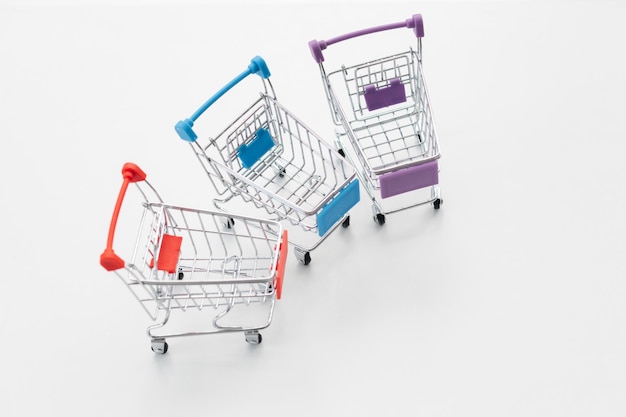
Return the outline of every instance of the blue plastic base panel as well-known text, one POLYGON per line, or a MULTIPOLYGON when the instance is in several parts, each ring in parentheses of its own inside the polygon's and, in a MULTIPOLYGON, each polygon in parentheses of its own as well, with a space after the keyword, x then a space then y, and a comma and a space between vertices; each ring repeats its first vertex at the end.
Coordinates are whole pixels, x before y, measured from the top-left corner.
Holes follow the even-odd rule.
POLYGON ((249 169, 268 151, 275 145, 275 143, 268 130, 261 128, 256 132, 255 138, 247 144, 242 144, 238 150, 238 156, 244 168, 249 169))
POLYGON ((318 233, 320 237, 326 234, 338 220, 344 217, 347 212, 359 202, 360 198, 360 189, 358 180, 354 179, 344 188, 329 202, 323 207, 317 215, 317 219, 318 233))

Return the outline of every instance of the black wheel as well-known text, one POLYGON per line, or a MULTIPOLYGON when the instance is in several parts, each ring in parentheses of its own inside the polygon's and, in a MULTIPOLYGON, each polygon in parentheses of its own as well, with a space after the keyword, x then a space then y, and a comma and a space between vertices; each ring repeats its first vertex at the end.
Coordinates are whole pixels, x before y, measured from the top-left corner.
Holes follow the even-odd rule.
POLYGON ((178 280, 182 280, 184 277, 184 273, 181 271, 179 271, 178 274, 178 280))
POLYGON ((167 353, 168 349, 168 343, 166 342, 164 342, 163 346, 163 350, 161 351, 155 350, 155 348, 153 347, 151 347, 151 350, 156 353, 164 354, 167 353))
POLYGON ((226 227, 229 229, 233 227, 234 227, 235 222, 233 218, 228 218, 227 220, 226 227))
POLYGON ((286 170, 287 169, 283 168, 279 171, 279 177, 281 177, 281 178, 285 176, 286 174, 286 170))
POLYGON ((261 343, 262 341, 262 335, 257 331, 251 331, 245 333, 245 338, 246 342, 250 344, 257 345, 261 343))
POLYGON ((338 153, 343 157, 345 158, 346 154, 345 156, 345 153, 343 149, 338 149, 338 153))
POLYGON ((377 223, 382 226, 383 225, 385 224, 385 215, 381 213, 377 213, 375 219, 376 223, 377 223))
POLYGON ((343 222, 342 223, 342 227, 344 228, 348 228, 350 225, 350 216, 347 216, 343 222))
POLYGON ((442 202, 440 198, 438 198, 433 201, 433 206, 436 210, 440 209, 442 202))
POLYGON ((309 265, 311 261, 311 257, 309 252, 306 252, 302 261, 303 265, 309 265))

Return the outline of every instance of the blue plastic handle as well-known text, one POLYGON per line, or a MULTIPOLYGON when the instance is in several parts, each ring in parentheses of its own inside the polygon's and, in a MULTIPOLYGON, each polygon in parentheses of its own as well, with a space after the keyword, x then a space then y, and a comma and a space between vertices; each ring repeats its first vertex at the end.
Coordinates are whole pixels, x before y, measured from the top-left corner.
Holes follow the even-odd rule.
POLYGON ((185 141, 191 142, 195 142, 197 136, 193 130, 194 123, 205 111, 229 90, 248 76, 254 74, 258 75, 264 79, 267 79, 271 74, 264 59, 259 56, 255 56, 251 61, 246 70, 240 74, 227 84, 211 97, 197 110, 193 113, 191 117, 180 121, 175 124, 175 129, 180 138, 185 141))

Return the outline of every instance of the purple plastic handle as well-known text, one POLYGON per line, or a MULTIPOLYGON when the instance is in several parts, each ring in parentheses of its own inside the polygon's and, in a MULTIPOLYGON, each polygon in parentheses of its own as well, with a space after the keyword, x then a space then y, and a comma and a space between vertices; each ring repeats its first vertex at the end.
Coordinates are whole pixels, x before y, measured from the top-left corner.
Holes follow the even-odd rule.
POLYGON ((360 36, 383 31, 400 28, 412 28, 416 37, 420 38, 424 36, 423 21, 421 14, 416 14, 402 22, 393 23, 385 25, 368 28, 338 36, 324 41, 311 40, 308 44, 314 59, 318 64, 324 61, 322 51, 331 45, 337 43, 360 36))

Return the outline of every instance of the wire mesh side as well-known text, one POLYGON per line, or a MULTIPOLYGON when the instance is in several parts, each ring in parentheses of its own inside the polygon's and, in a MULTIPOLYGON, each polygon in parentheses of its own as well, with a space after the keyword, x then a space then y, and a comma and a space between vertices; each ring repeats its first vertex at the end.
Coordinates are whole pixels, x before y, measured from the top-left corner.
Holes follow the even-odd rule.
MULTIPOLYGON (((399 80, 405 88, 405 102, 401 106, 410 108, 415 107, 417 94, 415 85, 416 71, 416 58, 412 51, 408 53, 395 55, 377 60, 358 66, 347 69, 343 69, 344 80, 353 112, 356 120, 371 118, 372 111, 368 109, 367 103, 365 99, 365 94, 366 88, 371 87, 377 89, 383 89, 389 87, 391 80, 399 80)), ((386 111, 384 110, 379 110, 378 113, 386 111)))
POLYGON ((240 117, 216 137, 196 146, 195 151, 215 186, 219 185, 229 190, 230 194, 223 192, 224 199, 238 196, 279 220, 286 220, 308 231, 317 229, 315 214, 355 177, 355 170, 345 162, 332 146, 328 144, 272 97, 264 95, 248 109, 240 117), (252 144, 259 129, 267 130, 276 144, 249 168, 244 167, 237 151, 244 144, 252 144))
POLYGON ((154 320, 160 311, 231 307, 236 305, 267 302, 275 300, 275 271, 280 240, 274 233, 267 232, 270 228, 274 231, 281 227, 273 222, 235 216, 235 227, 225 228, 222 214, 155 203, 145 204, 144 224, 140 228, 136 253, 125 269, 118 273, 154 320), (176 269, 172 271, 159 269, 159 257, 164 234, 180 237, 182 242, 176 269))
POLYGON ((359 161, 376 188, 377 177, 381 174, 421 163, 439 157, 439 149, 433 123, 431 111, 419 57, 412 49, 406 52, 346 68, 330 73, 327 78, 329 100, 340 121, 349 140, 357 152, 359 161), (406 101, 380 110, 369 111, 363 97, 366 86, 370 83, 378 87, 386 86, 394 78, 400 79, 405 87, 406 101))

